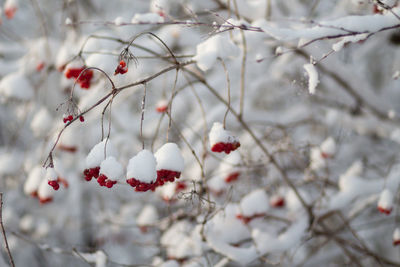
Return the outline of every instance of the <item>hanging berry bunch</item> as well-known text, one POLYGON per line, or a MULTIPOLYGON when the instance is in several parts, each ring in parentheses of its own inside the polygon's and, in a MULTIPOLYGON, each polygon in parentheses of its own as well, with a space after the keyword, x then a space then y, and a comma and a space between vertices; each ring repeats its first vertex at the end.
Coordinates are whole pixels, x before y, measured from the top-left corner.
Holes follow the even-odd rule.
POLYGON ((89 89, 91 85, 91 81, 93 77, 93 71, 91 70, 85 70, 86 66, 78 67, 68 67, 68 65, 64 73, 65 77, 68 79, 74 78, 77 79, 77 83, 81 86, 82 89, 89 89))
POLYGON ((216 121, 213 125, 209 134, 210 143, 211 147, 211 151, 216 152, 224 152, 228 154, 232 151, 236 150, 240 145, 240 144, 239 140, 228 131, 224 128, 222 124, 216 121))

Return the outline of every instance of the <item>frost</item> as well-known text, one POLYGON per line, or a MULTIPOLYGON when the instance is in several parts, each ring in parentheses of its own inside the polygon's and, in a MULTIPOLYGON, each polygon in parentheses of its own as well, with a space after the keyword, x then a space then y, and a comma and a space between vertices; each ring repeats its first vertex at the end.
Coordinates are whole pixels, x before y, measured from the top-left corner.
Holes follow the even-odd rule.
POLYGON ((29 100, 33 97, 34 93, 33 88, 28 80, 24 74, 18 72, 14 72, 3 77, 0 82, 0 96, 6 100, 10 98, 25 101, 29 100))
POLYGON ((311 64, 306 64, 305 63, 304 68, 306 71, 309 78, 308 87, 309 93, 311 94, 315 94, 316 91, 315 90, 319 82, 318 75, 318 73, 315 67, 315 65, 311 64))
POLYGON ((156 170, 156 166, 157 162, 154 156, 150 151, 146 150, 142 150, 135 156, 130 159, 128 164, 127 171, 127 178, 134 178, 142 182, 150 183, 156 180, 157 176, 156 170))
POLYGON ((109 140, 105 139, 93 147, 86 158, 86 167, 88 168, 92 168, 100 166, 101 162, 107 157, 114 156, 112 157, 117 157, 117 153, 116 150, 112 144, 111 140, 109 140))
POLYGON ((197 45, 196 50, 196 55, 193 59, 196 61, 199 68, 204 71, 209 70, 213 66, 215 62, 218 57, 224 59, 231 57, 235 57, 239 55, 240 49, 226 36, 222 34, 218 34, 211 37, 207 40, 197 45))
POLYGON ((159 148, 155 154, 155 156, 157 163, 157 170, 169 170, 178 172, 182 172, 184 168, 184 160, 182 156, 178 146, 174 143, 166 143, 160 148, 159 148))

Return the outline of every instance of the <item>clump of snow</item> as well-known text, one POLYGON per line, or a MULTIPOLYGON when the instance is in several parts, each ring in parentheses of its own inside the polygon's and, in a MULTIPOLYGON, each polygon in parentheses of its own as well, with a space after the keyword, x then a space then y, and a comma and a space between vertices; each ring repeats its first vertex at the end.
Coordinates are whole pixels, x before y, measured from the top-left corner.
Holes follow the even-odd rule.
POLYGON ((116 181, 116 180, 120 180, 124 175, 124 171, 123 166, 112 156, 110 156, 101 162, 100 167, 100 173, 105 175, 108 179, 116 181))
POLYGON ((136 13, 138 14, 135 14, 131 21, 133 23, 162 23, 164 22, 164 18, 158 14, 156 13, 146 13, 142 14, 136 13))
POLYGON ((47 168, 46 173, 46 177, 47 181, 56 181, 58 179, 58 175, 55 170, 54 168, 47 168))
POLYGON ((160 240, 162 246, 166 248, 167 255, 172 258, 181 259, 202 254, 202 250, 201 245, 198 241, 194 236, 195 231, 191 232, 192 230, 192 225, 187 221, 178 221, 173 224, 165 231, 160 240))
POLYGON ((19 228, 23 231, 25 232, 29 232, 33 230, 34 228, 34 218, 33 216, 29 214, 25 214, 20 220, 19 224, 19 228))
POLYGON ((154 225, 158 220, 158 213, 156 209, 153 205, 145 205, 142 210, 139 214, 136 220, 137 225, 139 226, 143 226, 154 225))
POLYGON ((196 55, 193 59, 196 61, 198 66, 201 70, 206 71, 211 68, 214 64, 217 58, 225 59, 230 57, 234 57, 239 56, 240 50, 227 36, 223 34, 218 34, 211 37, 205 41, 197 45, 196 50, 196 55))
POLYGON ((325 157, 333 157, 336 152, 336 143, 335 141, 332 137, 328 137, 320 146, 321 152, 324 158, 325 157))
POLYGON ((64 25, 70 26, 68 25, 72 25, 72 20, 68 17, 66 18, 64 23, 66 24, 64 25))
POLYGON ((159 148, 155 154, 155 156, 157 163, 157 170, 169 170, 178 172, 182 172, 184 168, 184 159, 180 151, 178 146, 174 143, 166 143, 160 148, 159 148))
POLYGON ((251 217, 255 215, 265 214, 268 211, 269 207, 269 202, 268 197, 265 191, 261 189, 258 189, 253 191, 244 197, 240 202, 240 214, 247 217, 251 217))
POLYGON ((396 228, 393 233, 393 243, 396 245, 400 244, 400 228, 396 228))
POLYGON ((123 24, 124 22, 124 18, 119 16, 114 19, 114 24, 117 26, 119 26, 123 24))
POLYGON ((44 176, 45 178, 45 169, 41 167, 43 166, 37 165, 39 166, 35 166, 30 172, 27 179, 24 184, 24 193, 27 195, 37 192, 38 189, 43 178, 44 176))
POLYGON ((239 141, 232 133, 224 129, 222 124, 218 122, 214 122, 209 134, 209 138, 211 146, 218 143, 235 143, 239 141))
POLYGON ((42 107, 34 116, 31 122, 30 126, 35 136, 38 137, 45 136, 50 130, 52 126, 52 119, 53 119, 48 110, 44 107, 42 107))
POLYGON ((309 78, 308 87, 308 89, 310 94, 315 94, 316 90, 316 88, 319 82, 318 73, 316 69, 314 64, 306 64, 303 66, 306 71, 309 78))
POLYGON ((84 253, 80 252, 77 256, 79 257, 83 257, 87 262, 91 263, 95 263, 95 267, 106 267, 107 265, 107 256, 103 251, 99 250, 94 253, 84 253))
POLYGON ((29 100, 34 96, 34 90, 30 83, 23 73, 15 72, 3 77, 0 83, 0 95, 4 101, 10 98, 24 101, 29 100))
POLYGON ((391 210, 393 205, 393 196, 392 192, 388 189, 384 189, 381 193, 378 202, 378 207, 385 210, 391 210))
POLYGON ((326 166, 326 162, 325 158, 322 157, 320 148, 318 147, 312 147, 310 151, 310 169, 316 171, 325 167, 326 166))
POLYGON ((152 153, 148 150, 142 150, 135 156, 130 159, 128 164, 127 171, 127 178, 134 178, 142 182, 149 183, 153 182, 157 179, 156 164, 157 164, 156 159, 152 153))
POLYGON ((400 72, 398 69, 397 72, 396 70, 392 76, 393 79, 396 80, 400 77, 400 72))
POLYGON ((38 190, 38 195, 39 199, 43 200, 50 199, 54 196, 54 194, 55 190, 49 185, 47 179, 45 179, 45 178, 41 180, 38 190))
POLYGON ((351 42, 351 43, 355 43, 366 39, 368 36, 368 34, 356 34, 358 35, 351 36, 347 36, 343 38, 343 39, 332 45, 332 49, 336 52, 342 49, 344 45, 351 42))
POLYGON ((88 168, 92 168, 100 166, 101 163, 105 158, 110 157, 117 157, 117 152, 113 145, 112 144, 111 140, 109 140, 105 139, 99 143, 94 146, 89 153, 86 158, 86 167, 88 168))

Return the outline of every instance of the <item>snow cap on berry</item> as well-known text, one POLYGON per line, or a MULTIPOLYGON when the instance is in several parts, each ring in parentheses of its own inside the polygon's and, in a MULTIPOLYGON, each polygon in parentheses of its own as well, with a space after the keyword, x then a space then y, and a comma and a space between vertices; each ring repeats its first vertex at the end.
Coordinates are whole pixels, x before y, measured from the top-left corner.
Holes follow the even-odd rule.
POLYGON ((253 191, 247 195, 241 200, 240 205, 240 214, 246 217, 251 217, 255 215, 265 214, 268 210, 269 206, 269 201, 267 195, 265 191, 261 189, 258 189, 253 191))
POLYGON ((155 157, 150 151, 146 150, 142 150, 135 156, 130 159, 128 164, 127 171, 127 178, 134 178, 142 182, 149 183, 155 181, 157 177, 156 166, 157 162, 155 157))
POLYGON ((105 139, 93 147, 86 158, 86 167, 89 168, 93 168, 99 166, 104 159, 111 156, 115 157, 117 156, 117 152, 113 145, 112 144, 111 140, 109 140, 105 139))
POLYGON ((45 177, 41 182, 38 189, 38 196, 41 202, 45 202, 52 199, 53 196, 55 191, 53 189, 48 183, 47 179, 45 177))
POLYGON ((381 193, 379 198, 378 205, 378 209, 382 212, 387 214, 391 214, 390 213, 393 207, 393 196, 392 192, 388 189, 384 189, 381 193))
POLYGON ((110 156, 101 162, 100 169, 100 173, 104 175, 109 179, 115 181, 120 180, 124 175, 124 171, 123 167, 114 157, 110 156))
POLYGON ((56 181, 58 179, 58 175, 55 170, 54 168, 47 168, 46 173, 46 177, 47 181, 56 181))
POLYGON ((145 205, 144 207, 139 214, 136 220, 137 225, 142 226, 146 226, 151 225, 156 223, 158 219, 158 215, 157 211, 155 207, 151 205, 145 205))
POLYGON ((45 169, 41 167, 43 166, 38 165, 33 168, 29 174, 28 178, 27 179, 24 184, 24 193, 28 195, 30 195, 36 192, 37 192, 38 189, 44 176, 45 176, 45 169))
POLYGON ((328 137, 320 146, 322 156, 325 157, 333 157, 336 151, 336 144, 335 140, 332 137, 328 137))
POLYGON ((184 160, 183 156, 182 156, 178 146, 174 143, 166 143, 160 148, 158 150, 155 154, 155 156, 157 163, 157 170, 169 170, 178 172, 182 172, 184 168, 184 160))
POLYGON ((396 228, 393 233, 393 245, 400 245, 400 228, 396 228))
POLYGON ((214 122, 214 123, 209 134, 209 137, 211 146, 218 143, 233 143, 238 142, 238 139, 235 137, 228 131, 224 129, 222 124, 218 122, 214 122))

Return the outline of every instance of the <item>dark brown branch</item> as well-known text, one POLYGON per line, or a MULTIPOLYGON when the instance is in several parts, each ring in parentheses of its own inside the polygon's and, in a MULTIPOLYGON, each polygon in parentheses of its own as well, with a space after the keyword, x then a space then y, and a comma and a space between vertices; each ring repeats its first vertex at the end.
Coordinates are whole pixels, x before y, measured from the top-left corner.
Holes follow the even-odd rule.
POLYGON ((15 264, 10 250, 9 247, 6 235, 5 229, 3 223, 2 217, 3 199, 3 194, 4 193, 0 192, 0 225, 5 244, 5 248, 9 258, 11 267, 15 267, 15 264))

